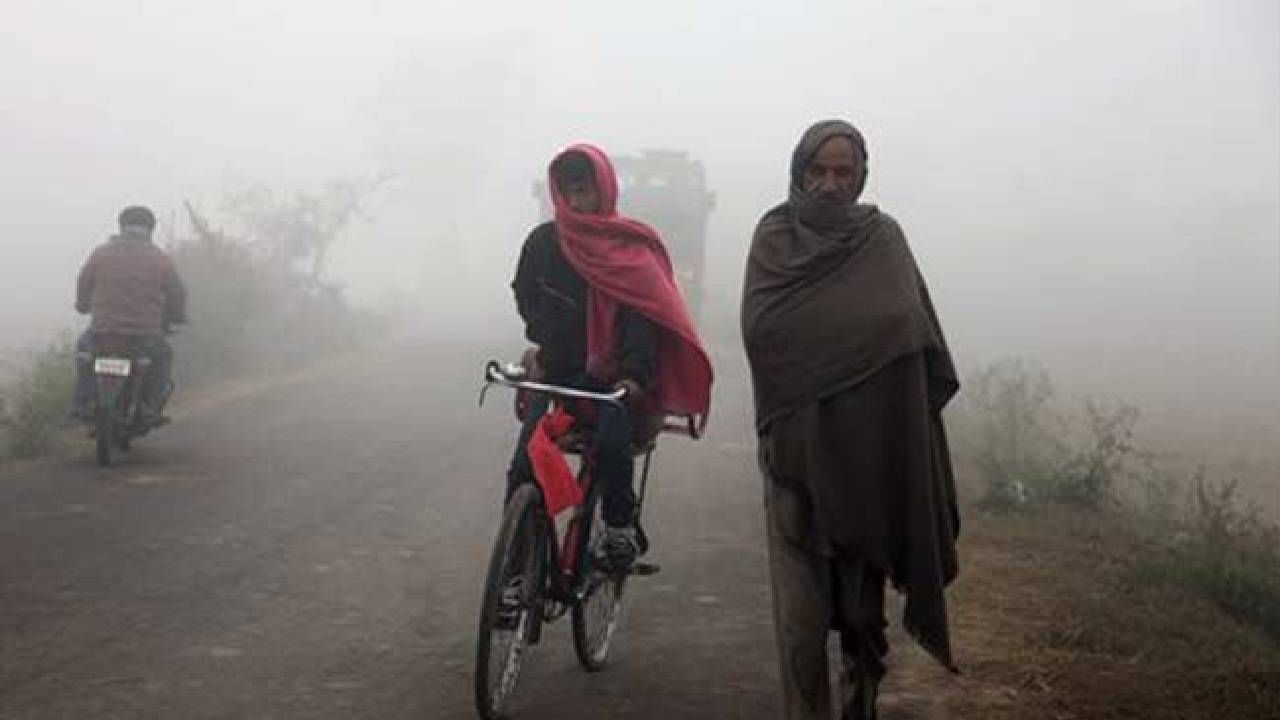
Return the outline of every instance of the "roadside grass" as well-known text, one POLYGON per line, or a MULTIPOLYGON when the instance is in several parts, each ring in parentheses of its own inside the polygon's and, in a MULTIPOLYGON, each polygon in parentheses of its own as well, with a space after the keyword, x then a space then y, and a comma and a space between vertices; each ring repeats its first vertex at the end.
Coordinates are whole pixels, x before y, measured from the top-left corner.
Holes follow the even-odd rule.
POLYGON ((1189 473, 1175 469, 1184 465, 1145 450, 1137 440, 1138 409, 1119 401, 1086 401, 1081 412, 1070 412, 1057 402, 1050 377, 1034 360, 1004 359, 979 370, 968 384, 968 393, 952 417, 956 438, 957 464, 968 509, 962 540, 962 571, 952 602, 957 645, 968 653, 969 690, 954 697, 955 715, 976 718, 1280 718, 1280 527, 1246 497, 1240 479, 1213 479, 1203 467, 1189 473))
POLYGON ((964 567, 951 597, 954 639, 960 653, 965 690, 948 700, 954 718, 1100 718, 1280 718, 1280 643, 1264 628, 1229 611, 1202 590, 1180 582, 1155 581, 1147 575, 1152 542, 1122 514, 1091 512, 1060 505, 1010 517, 972 513, 962 546, 964 567))
POLYGON ((0 460, 34 458, 54 452, 66 443, 73 384, 74 338, 67 332, 44 348, 31 353, 20 362, 15 376, 0 389, 0 460))

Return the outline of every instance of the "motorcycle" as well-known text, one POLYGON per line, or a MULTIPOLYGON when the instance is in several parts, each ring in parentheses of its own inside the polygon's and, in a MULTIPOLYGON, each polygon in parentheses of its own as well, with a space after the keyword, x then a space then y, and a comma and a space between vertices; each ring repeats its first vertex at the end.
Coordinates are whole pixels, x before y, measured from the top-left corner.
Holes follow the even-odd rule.
MULTIPOLYGON (((95 392, 94 411, 82 419, 89 425, 89 436, 95 440, 97 461, 101 467, 111 466, 114 452, 128 452, 134 439, 145 435, 163 423, 157 416, 149 416, 144 412, 140 398, 153 362, 139 337, 100 333, 93 336, 92 351, 80 361, 92 361, 95 392)), ((161 408, 172 390, 171 385, 164 389, 161 408)))

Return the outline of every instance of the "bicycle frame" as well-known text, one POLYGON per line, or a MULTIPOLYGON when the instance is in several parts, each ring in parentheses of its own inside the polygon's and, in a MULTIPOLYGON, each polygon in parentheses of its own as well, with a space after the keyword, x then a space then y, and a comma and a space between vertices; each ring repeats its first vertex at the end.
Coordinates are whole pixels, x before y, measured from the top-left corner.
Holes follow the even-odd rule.
MULTIPOLYGON (((550 578, 550 597, 558 602, 569 603, 581 602, 593 590, 589 585, 591 560, 579 532, 582 518, 577 514, 571 518, 562 538, 552 517, 544 515, 548 525, 546 530, 550 555, 548 567, 557 569, 550 578)), ((514 364, 502 364, 490 360, 485 367, 485 383, 479 400, 482 406, 489 387, 495 385, 549 395, 554 398, 580 400, 609 404, 622 408, 627 390, 621 389, 607 393, 595 392, 529 380, 524 367, 514 364)), ((636 518, 641 515, 655 444, 650 444, 644 451, 639 485, 636 490, 636 518)), ((585 496, 591 492, 594 479, 592 472, 593 461, 590 453, 581 453, 582 462, 576 478, 585 496)), ((659 432, 683 434, 695 439, 700 438, 700 428, 691 416, 685 425, 664 420, 659 432)), ((578 506, 574 513, 580 513, 582 508, 578 506)))
MULTIPOLYGON (((555 519, 545 515, 549 526, 546 530, 550 558, 547 567, 558 569, 551 575, 549 598, 564 603, 575 603, 583 601, 595 589, 590 584, 593 559, 590 555, 590 549, 582 533, 583 527, 582 507, 578 506, 569 520, 562 537, 555 524, 555 519)), ((636 505, 635 514, 637 521, 641 515, 653 447, 645 450, 639 487, 636 492, 636 505)), ((596 477, 592 474, 593 464, 590 458, 584 456, 577 477, 578 484, 583 487, 584 497, 592 491, 596 477)))

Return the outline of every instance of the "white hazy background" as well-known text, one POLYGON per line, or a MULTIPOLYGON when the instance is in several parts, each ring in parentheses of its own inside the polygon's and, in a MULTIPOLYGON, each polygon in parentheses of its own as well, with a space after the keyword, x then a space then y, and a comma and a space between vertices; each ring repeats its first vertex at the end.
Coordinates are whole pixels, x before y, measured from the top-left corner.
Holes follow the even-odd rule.
POLYGON ((790 147, 810 121, 847 117, 867 134, 872 159, 868 198, 899 218, 926 273, 957 357, 966 368, 1012 353, 1041 359, 1065 394, 1122 397, 1146 409, 1148 429, 1227 454, 1275 458, 1280 437, 1280 4, 1270 0, 1128 0, 1097 2, 604 2, 72 2, 4 0, 0 22, 0 351, 14 351, 80 322, 69 311, 74 274, 90 248, 112 231, 116 212, 127 203, 147 203, 162 216, 161 238, 183 232, 181 202, 188 198, 215 218, 227 193, 258 185, 282 194, 317 190, 333 179, 391 178, 366 202, 366 215, 334 249, 327 276, 364 304, 408 303, 422 323, 445 327, 503 319, 516 329, 507 285, 519 245, 537 214, 531 187, 556 149, 573 140, 591 140, 617 155, 652 148, 684 149, 703 162, 718 201, 709 237, 712 336, 730 344, 745 251, 757 217, 784 196, 790 147))

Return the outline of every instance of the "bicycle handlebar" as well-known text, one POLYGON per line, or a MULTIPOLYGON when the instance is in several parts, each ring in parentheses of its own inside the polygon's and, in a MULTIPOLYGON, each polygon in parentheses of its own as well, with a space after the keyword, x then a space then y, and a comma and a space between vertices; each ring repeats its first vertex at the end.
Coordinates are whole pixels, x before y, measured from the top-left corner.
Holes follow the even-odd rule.
MULTIPOLYGON (((554 385, 528 380, 527 371, 523 366, 513 363, 502 364, 492 360, 486 364, 485 373, 486 384, 495 384, 513 388, 545 393, 560 397, 573 398, 606 403, 621 407, 628 392, 624 387, 609 393, 592 392, 569 387, 554 385)), ((483 403, 483 393, 480 401, 483 403)))
MULTIPOLYGON (((569 387, 554 385, 528 380, 527 368, 515 363, 500 363, 491 359, 485 366, 485 385, 480 395, 479 402, 483 406, 487 389, 493 385, 538 392, 560 397, 580 399, 610 404, 619 407, 623 407, 623 401, 627 395, 627 390, 623 387, 609 393, 592 392, 569 387)), ((664 419, 659 428, 661 432, 675 433, 687 436, 695 440, 702 438, 706 418, 703 416, 700 424, 694 416, 670 416, 664 419), (671 417, 678 417, 681 422, 677 423, 670 422, 671 417)))

